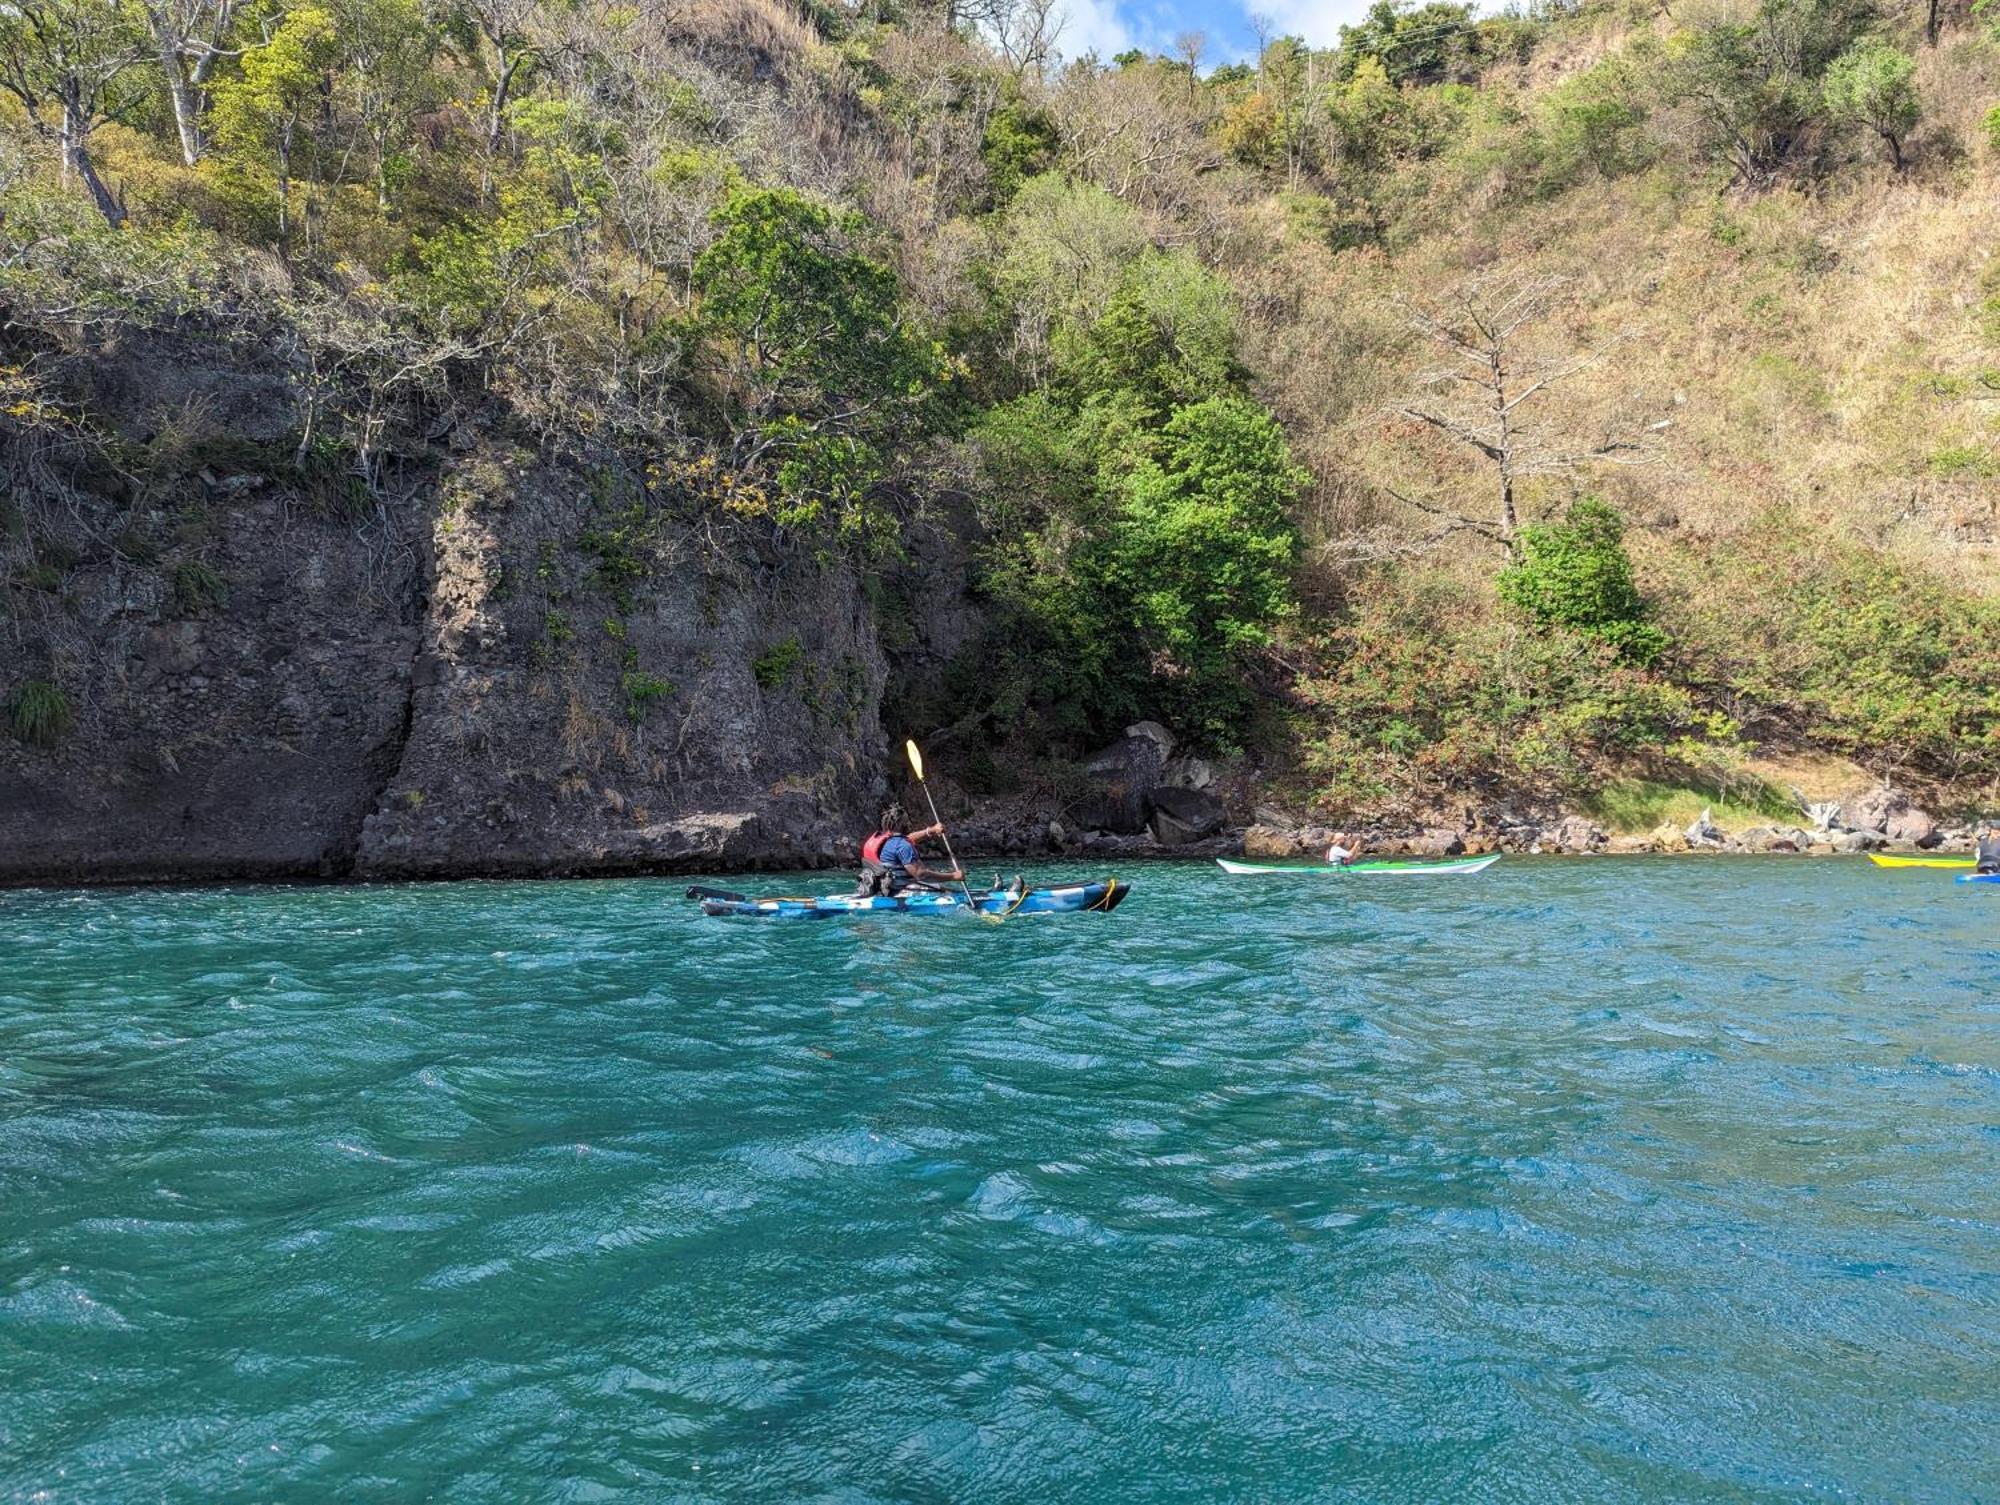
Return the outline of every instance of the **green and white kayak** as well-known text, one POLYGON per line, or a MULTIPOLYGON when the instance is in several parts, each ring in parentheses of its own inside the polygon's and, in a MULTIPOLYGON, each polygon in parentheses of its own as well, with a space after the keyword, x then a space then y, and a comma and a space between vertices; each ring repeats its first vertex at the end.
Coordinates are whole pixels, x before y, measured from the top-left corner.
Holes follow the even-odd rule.
POLYGON ((1330 875, 1353 876, 1463 876, 1480 872, 1500 859, 1500 852, 1467 858, 1435 860, 1384 859, 1356 861, 1344 866, 1330 863, 1299 863, 1265 864, 1216 859, 1225 872, 1234 875, 1330 875))

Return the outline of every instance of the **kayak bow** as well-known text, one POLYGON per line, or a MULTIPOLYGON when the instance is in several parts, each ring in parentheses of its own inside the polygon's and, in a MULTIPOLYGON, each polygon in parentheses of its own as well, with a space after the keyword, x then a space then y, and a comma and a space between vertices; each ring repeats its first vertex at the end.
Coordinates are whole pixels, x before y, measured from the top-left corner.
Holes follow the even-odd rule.
POLYGON ((1422 861, 1387 859, 1359 861, 1343 866, 1335 864, 1257 864, 1217 858, 1218 864, 1230 875, 1287 875, 1422 876, 1459 876, 1477 873, 1497 862, 1501 854, 1494 853, 1470 858, 1422 861))
POLYGON ((1964 873, 1959 875, 1954 879, 1955 883, 1964 884, 2000 884, 2000 873, 1964 873))
POLYGON ((854 895, 751 897, 692 887, 687 897, 699 899, 703 913, 712 917, 827 918, 844 915, 888 913, 935 915, 965 912, 1000 917, 1022 914, 1111 913, 1131 891, 1131 884, 1111 879, 1019 891, 1002 888, 968 895, 946 890, 914 890, 900 895, 863 897, 854 895))

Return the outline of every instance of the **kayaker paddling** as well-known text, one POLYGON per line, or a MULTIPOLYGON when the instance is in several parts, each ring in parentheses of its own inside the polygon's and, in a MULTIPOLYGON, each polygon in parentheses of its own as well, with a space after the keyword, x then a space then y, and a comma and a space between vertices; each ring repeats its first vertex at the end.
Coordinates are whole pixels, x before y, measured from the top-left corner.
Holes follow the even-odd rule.
POLYGON ((956 867, 933 867, 923 862, 916 846, 920 841, 943 837, 946 831, 941 821, 916 831, 903 831, 904 815, 900 807, 892 805, 883 809, 877 830, 861 843, 862 874, 856 890, 856 897, 895 896, 914 886, 927 887, 964 881, 964 873, 956 867))
POLYGON ((1339 867, 1346 867, 1354 861, 1361 844, 1357 838, 1346 834, 1336 836, 1328 850, 1326 859, 1329 864, 1339 867))
POLYGON ((1983 825, 1978 833, 1975 850, 1975 873, 1980 874, 2000 874, 2000 831, 1991 820, 1983 825))

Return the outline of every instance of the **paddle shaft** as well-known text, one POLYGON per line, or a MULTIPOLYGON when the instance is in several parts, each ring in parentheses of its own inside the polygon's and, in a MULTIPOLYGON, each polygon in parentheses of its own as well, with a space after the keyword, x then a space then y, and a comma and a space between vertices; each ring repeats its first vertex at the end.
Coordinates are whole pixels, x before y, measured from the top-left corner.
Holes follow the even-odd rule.
POLYGON ((925 793, 928 806, 939 835, 945 846, 948 858, 955 869, 959 870, 961 887, 964 893, 968 906, 972 906, 973 902, 970 891, 953 851, 925 779, 919 774, 919 783, 925 793))

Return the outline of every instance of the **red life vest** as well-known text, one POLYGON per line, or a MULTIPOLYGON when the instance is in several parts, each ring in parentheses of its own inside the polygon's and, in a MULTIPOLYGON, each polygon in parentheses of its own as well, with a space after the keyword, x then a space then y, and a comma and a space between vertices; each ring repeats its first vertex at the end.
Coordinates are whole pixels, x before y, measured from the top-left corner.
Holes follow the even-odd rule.
POLYGON ((885 830, 873 834, 864 840, 860 854, 863 862, 880 862, 880 849, 886 841, 898 833, 891 830, 885 830))

